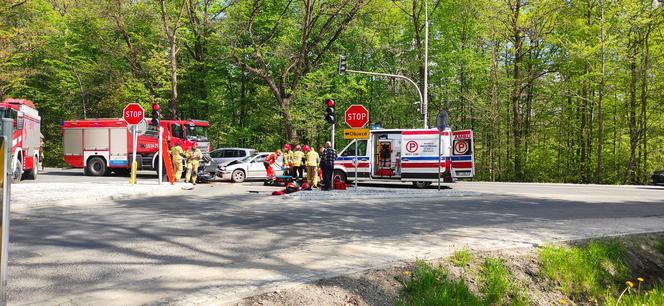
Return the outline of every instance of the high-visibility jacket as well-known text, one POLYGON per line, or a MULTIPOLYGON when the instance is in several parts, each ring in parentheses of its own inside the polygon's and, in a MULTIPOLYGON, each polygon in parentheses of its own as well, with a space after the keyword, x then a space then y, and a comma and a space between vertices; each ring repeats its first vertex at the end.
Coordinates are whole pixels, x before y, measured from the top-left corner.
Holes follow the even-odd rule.
POLYGON ((302 162, 305 156, 305 153, 302 151, 298 151, 300 150, 293 152, 292 162, 294 167, 298 167, 302 166, 302 162))
POLYGON ((187 163, 191 165, 198 165, 200 161, 202 158, 202 153, 200 149, 196 148, 194 151, 188 150, 186 153, 187 163))
POLYGON ((319 157, 318 153, 313 150, 312 150, 306 153, 306 160, 305 165, 308 166, 318 166, 319 161, 319 157))
POLYGON ((171 148, 171 153, 173 161, 180 162, 182 161, 184 153, 183 149, 178 145, 176 145, 171 148))
POLYGON ((293 151, 290 151, 290 150, 283 153, 283 158, 284 166, 287 167, 292 163, 293 159, 293 151))

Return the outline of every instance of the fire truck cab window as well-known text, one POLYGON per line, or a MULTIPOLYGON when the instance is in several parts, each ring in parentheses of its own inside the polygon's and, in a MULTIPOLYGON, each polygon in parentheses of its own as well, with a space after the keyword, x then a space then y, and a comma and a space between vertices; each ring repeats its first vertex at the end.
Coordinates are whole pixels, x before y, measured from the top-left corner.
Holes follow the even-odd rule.
POLYGON ((173 124, 171 128, 171 132, 173 137, 178 138, 184 138, 184 135, 183 130, 181 125, 177 124, 173 124))
POLYGON ((145 136, 151 137, 158 138, 158 134, 157 127, 153 125, 148 125, 148 127, 146 131, 145 136))

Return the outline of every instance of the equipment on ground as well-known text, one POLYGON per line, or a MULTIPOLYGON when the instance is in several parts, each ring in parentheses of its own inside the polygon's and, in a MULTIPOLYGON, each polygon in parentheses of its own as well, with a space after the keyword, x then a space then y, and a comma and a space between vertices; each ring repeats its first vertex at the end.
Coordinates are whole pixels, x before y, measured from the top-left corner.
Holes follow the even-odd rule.
POLYGON ((38 174, 38 168, 40 161, 40 152, 42 149, 42 143, 43 137, 40 131, 41 118, 33 102, 23 99, 12 99, 10 98, 0 102, 0 113, 2 118, 9 118, 14 120, 14 130, 11 145, 11 164, 10 168, 12 180, 17 183, 24 178, 33 180, 37 178, 38 174))

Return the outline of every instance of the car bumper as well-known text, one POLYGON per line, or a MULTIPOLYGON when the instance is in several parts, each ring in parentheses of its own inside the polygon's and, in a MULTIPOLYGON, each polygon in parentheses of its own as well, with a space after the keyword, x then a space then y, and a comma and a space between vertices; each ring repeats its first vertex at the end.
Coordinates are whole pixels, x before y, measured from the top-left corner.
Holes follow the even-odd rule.
POLYGON ((218 177, 219 177, 223 180, 231 180, 231 172, 221 171, 217 173, 218 177))
POLYGON ((655 185, 664 185, 664 176, 660 175, 652 175, 651 178, 651 183, 655 185))

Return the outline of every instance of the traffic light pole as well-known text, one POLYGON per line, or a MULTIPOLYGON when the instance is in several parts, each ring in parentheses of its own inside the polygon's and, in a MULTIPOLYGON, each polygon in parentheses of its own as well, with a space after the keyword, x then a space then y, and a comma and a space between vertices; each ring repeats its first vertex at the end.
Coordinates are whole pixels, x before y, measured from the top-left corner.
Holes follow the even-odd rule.
POLYGON ((416 82, 406 76, 393 74, 362 71, 360 71, 347 69, 343 71, 345 72, 369 75, 401 79, 409 82, 415 87, 420 99, 420 112, 424 115, 423 124, 424 128, 428 128, 427 121, 427 116, 425 108, 426 106, 424 100, 423 95, 419 87, 416 82))
POLYGON ((336 123, 334 123, 332 124, 331 135, 331 145, 334 150, 335 148, 335 129, 336 123))

